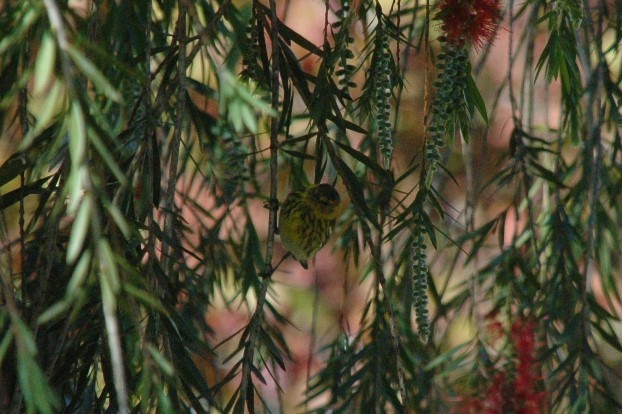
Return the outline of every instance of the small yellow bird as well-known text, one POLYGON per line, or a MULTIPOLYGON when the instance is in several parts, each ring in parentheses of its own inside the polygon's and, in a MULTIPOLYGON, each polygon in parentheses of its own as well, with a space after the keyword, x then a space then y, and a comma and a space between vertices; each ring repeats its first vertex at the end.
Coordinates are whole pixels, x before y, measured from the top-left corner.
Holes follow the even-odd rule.
POLYGON ((299 191, 293 191, 288 195, 281 208, 279 219, 279 230, 282 244, 304 268, 308 270, 308 260, 314 256, 327 242, 330 237, 339 213, 338 207, 341 201, 339 194, 331 184, 318 184, 299 191))

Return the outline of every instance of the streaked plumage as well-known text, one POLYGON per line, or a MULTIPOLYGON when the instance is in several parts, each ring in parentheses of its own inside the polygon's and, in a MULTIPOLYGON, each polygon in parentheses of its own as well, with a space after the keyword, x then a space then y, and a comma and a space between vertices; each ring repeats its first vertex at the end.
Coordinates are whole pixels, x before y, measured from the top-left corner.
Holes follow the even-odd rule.
POLYGON ((279 219, 279 229, 282 245, 298 260, 304 268, 308 269, 308 260, 314 256, 327 242, 335 225, 339 210, 340 197, 334 187, 328 184, 319 184, 300 191, 293 191, 288 195, 281 208, 279 219))

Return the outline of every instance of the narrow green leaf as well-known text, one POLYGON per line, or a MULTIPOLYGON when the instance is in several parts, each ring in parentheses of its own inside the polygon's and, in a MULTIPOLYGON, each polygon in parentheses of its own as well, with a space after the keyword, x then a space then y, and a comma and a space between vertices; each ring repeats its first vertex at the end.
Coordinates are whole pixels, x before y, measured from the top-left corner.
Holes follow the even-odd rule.
POLYGON ((67 208, 67 214, 70 215, 75 214, 75 213, 81 202, 83 195, 83 177, 88 176, 88 171, 86 165, 81 165, 76 169, 72 168, 70 173, 66 184, 68 201, 67 208))
POLYGON ((489 121, 486 108, 485 103, 470 72, 467 73, 466 92, 467 101, 470 101, 474 106, 482 117, 485 123, 488 125, 489 121))
POLYGON ((158 405, 158 412, 166 414, 176 414, 178 411, 173 405, 169 396, 169 390, 158 386, 158 399, 157 397, 158 405))
POLYGON ((33 412, 37 411, 42 414, 53 414, 60 405, 60 402, 48 383, 46 378, 38 363, 34 360, 34 355, 24 351, 18 347, 18 376, 21 389, 24 395, 24 399, 27 408, 27 412, 33 412))
POLYGON ((281 147, 281 151, 287 154, 293 156, 291 157, 307 160, 316 160, 315 156, 299 151, 286 149, 281 147))
MULTIPOLYGON (((284 24, 280 24, 279 27, 279 33, 288 44, 291 40, 292 41, 300 45, 303 49, 308 51, 320 57, 324 58, 324 51, 308 39, 290 28, 284 24)), ((263 4, 259 3, 261 7, 265 9, 264 13, 269 16, 270 14, 269 9, 263 4)))
POLYGON ((128 180, 126 176, 123 172, 106 146, 102 141, 97 133, 93 133, 89 134, 90 143, 91 141, 95 149, 100 155, 110 170, 118 181, 120 186, 124 186, 128 185, 128 180))
POLYGON ((16 337, 20 344, 21 351, 25 352, 31 355, 35 355, 37 352, 37 350, 35 342, 34 337, 30 329, 19 316, 12 314, 11 317, 11 321, 13 325, 16 329, 15 333, 16 337))
POLYGON ((351 197, 357 212, 363 215, 376 229, 380 228, 375 216, 374 216, 366 202, 363 190, 358 178, 345 162, 338 158, 335 161, 341 165, 338 171, 342 172, 341 177, 344 181, 347 189, 351 197))
POLYGON ((72 298, 77 293, 76 291, 82 286, 88 275, 91 265, 92 254, 91 250, 85 250, 78 261, 74 269, 70 280, 67 286, 65 297, 68 298, 72 298))
POLYGON ((90 196, 86 195, 82 200, 72 226, 71 232, 67 248, 66 260, 67 264, 73 264, 78 257, 89 229, 90 220, 91 216, 90 215, 92 208, 92 201, 90 196))
POLYGON ((87 140, 86 125, 83 111, 78 100, 73 100, 71 107, 71 111, 68 129, 69 141, 69 148, 72 164, 74 168, 83 163, 86 154, 87 140))
MULTIPOLYGON (((9 329, 5 331, 5 332, 1 342, 0 343, 0 362, 1 364, 4 360, 7 351, 12 342, 13 338, 13 334, 12 330, 9 329)), ((2 323, 2 326, 4 326, 4 323, 2 323)))
POLYGON ((473 241, 472 249, 469 253, 467 258, 466 263, 468 263, 475 258, 477 253, 485 241, 488 234, 493 227, 498 223, 497 219, 494 219, 476 229, 465 234, 456 241, 459 246, 465 242, 471 240, 473 241))
POLYGON ((121 94, 114 88, 110 82, 94 64, 76 48, 72 45, 68 45, 67 51, 72 60, 84 75, 91 81, 98 90, 100 92, 104 94, 110 99, 116 102, 120 102, 122 99, 121 94))
POLYGON ((283 359, 281 355, 281 352, 278 347, 270 336, 268 332, 263 329, 260 329, 259 333, 262 340, 263 345, 265 346, 275 362, 284 370, 286 369, 283 359))
POLYGON ((36 181, 19 187, 14 190, 4 194, 1 194, 0 201, 0 210, 3 210, 12 205, 22 200, 26 197, 30 195, 37 194, 43 194, 49 191, 45 188, 45 184, 49 181, 50 177, 46 177, 36 181))
MULTIPOLYGON (((239 404, 236 404, 236 400, 237 402, 239 397, 240 392, 240 388, 236 387, 227 404, 225 407, 223 412, 230 413, 237 413, 237 411, 233 411, 238 407, 239 404)), ((244 409, 242 405, 241 410, 242 413, 244 409)))
POLYGON ((318 132, 310 132, 297 137, 289 136, 286 139, 286 140, 280 143, 280 147, 282 150, 283 146, 287 146, 295 144, 301 142, 306 142, 313 138, 315 138, 318 134, 318 132))
POLYGON ((34 138, 46 128, 49 124, 54 115, 56 115, 62 107, 62 92, 65 92, 61 82, 55 82, 49 92, 41 107, 37 113, 37 120, 33 129, 30 130, 24 137, 17 149, 18 152, 23 151, 31 145, 34 138))
POLYGON ((552 41, 552 37, 555 36, 553 32, 547 43, 542 51, 537 63, 536 62, 535 79, 537 79, 541 71, 544 67, 548 66, 548 62, 550 57, 550 53, 552 41))
POLYGON ((175 371, 174 367, 159 351, 156 347, 151 344, 147 344, 146 347, 150 354, 153 358, 157 366, 167 375, 171 377, 175 375, 175 371))
POLYGON ((49 32, 46 32, 43 36, 38 54, 35 62, 33 94, 38 95, 44 92, 50 84, 56 63, 56 44, 53 38, 49 32))
POLYGON ((165 308, 159 299, 148 292, 133 285, 129 283, 123 283, 123 290, 129 294, 133 296, 139 301, 148 306, 164 314, 168 314, 165 308))
POLYGON ((63 299, 48 307, 43 313, 41 313, 37 319, 38 324, 44 324, 60 316, 66 312, 69 307, 69 303, 63 299))
POLYGON ((567 188, 560 180, 558 175, 547 169, 541 165, 536 163, 532 163, 528 165, 536 170, 536 174, 548 182, 556 185, 562 188, 567 188))
POLYGON ((454 359, 455 354, 464 349, 469 343, 463 343, 438 356, 428 363, 423 369, 425 371, 430 371, 445 363, 454 359))
POLYGON ((97 247, 100 269, 100 279, 102 294, 102 298, 106 305, 112 308, 116 307, 116 297, 120 288, 120 284, 118 272, 113 252, 107 240, 102 238, 98 243, 97 247))
POLYGON ((250 366, 251 372, 255 374, 255 376, 262 384, 267 385, 266 379, 263 376, 260 370, 254 365, 256 364, 251 363, 250 366))
POLYGON ((364 165, 377 173, 381 175, 386 175, 386 170, 376 162, 363 153, 353 148, 347 144, 338 141, 334 141, 339 147, 351 156, 364 165))
MULTIPOLYGON (((20 11, 24 14, 16 16, 20 25, 10 32, 10 36, 6 36, 0 39, 0 55, 4 56, 11 47, 22 42, 25 34, 38 18, 42 8, 35 6, 39 3, 32 4, 32 2, 21 2, 22 6, 25 10, 20 11)), ((7 9, 3 9, 3 13, 6 13, 7 9)))
POLYGON ((240 113, 239 115, 243 123, 248 131, 253 134, 257 133, 258 127, 256 117, 253 111, 249 106, 245 105, 240 105, 240 113))
POLYGON ((121 211, 116 205, 108 203, 104 206, 108 212, 121 231, 124 237, 127 239, 131 236, 131 231, 128 223, 125 217, 121 211))

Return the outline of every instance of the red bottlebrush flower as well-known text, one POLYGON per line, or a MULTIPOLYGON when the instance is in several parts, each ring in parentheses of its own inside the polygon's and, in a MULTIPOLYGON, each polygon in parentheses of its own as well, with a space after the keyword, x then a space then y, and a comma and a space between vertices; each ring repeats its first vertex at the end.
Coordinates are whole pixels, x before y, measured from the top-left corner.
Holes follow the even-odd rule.
POLYGON ((517 405, 516 410, 516 414, 539 414, 542 412, 541 407, 541 403, 545 396, 544 392, 537 392, 536 387, 541 379, 536 358, 537 343, 535 334, 536 324, 533 319, 527 320, 522 319, 513 323, 511 330, 511 336, 514 342, 514 348, 518 359, 516 369, 516 375, 514 389, 514 397, 517 405))
MULTIPOLYGON (((546 391, 538 391, 542 381, 540 366, 537 360, 537 352, 539 345, 537 337, 537 323, 535 319, 527 318, 520 318, 512 324, 510 331, 506 333, 511 341, 511 353, 498 368, 490 372, 489 381, 480 397, 464 397, 459 399, 460 410, 453 412, 463 414, 479 413, 492 414, 541 414, 546 411, 546 391)), ((497 333, 501 334, 502 324, 492 315, 487 328, 494 334, 497 333)))
POLYGON ((487 391, 486 398, 484 403, 485 413, 488 414, 504 414, 506 411, 506 404, 508 404, 509 400, 507 385, 507 379, 504 373, 500 372, 493 377, 490 385, 487 391))
POLYGON ((474 49, 479 49, 490 43, 494 38, 501 14, 499 0, 442 0, 439 6, 439 12, 437 17, 442 21, 442 29, 445 34, 448 43, 460 47, 467 45, 471 45, 474 49))

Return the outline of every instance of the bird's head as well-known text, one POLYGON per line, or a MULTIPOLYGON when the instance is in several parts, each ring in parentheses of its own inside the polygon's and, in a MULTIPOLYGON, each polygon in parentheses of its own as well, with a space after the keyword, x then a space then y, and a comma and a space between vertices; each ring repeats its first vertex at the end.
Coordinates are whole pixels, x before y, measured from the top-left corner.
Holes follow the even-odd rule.
POLYGON ((339 194, 333 186, 328 184, 320 184, 315 186, 310 187, 307 192, 308 198, 311 202, 316 213, 324 218, 331 219, 335 219, 338 214, 338 207, 341 201, 339 194))

